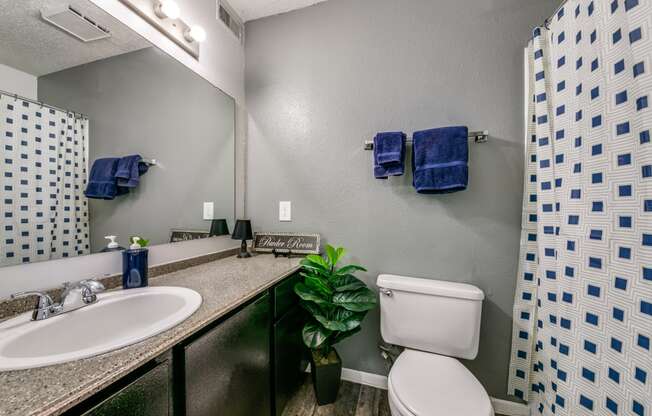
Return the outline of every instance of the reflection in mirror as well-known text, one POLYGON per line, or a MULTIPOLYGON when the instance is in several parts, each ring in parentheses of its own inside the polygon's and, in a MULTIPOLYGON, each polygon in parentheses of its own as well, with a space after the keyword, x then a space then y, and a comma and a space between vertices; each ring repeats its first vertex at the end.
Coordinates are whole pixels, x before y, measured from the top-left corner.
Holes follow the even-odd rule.
POLYGON ((119 247, 126 247, 130 236, 137 235, 150 240, 150 244, 162 244, 183 237, 202 238, 210 235, 211 219, 225 219, 228 228, 233 226, 235 185, 234 148, 234 100, 88 1, 32 0, 21 2, 0 0, 0 132, 2 144, 2 222, 0 248, 0 267, 107 251, 107 236, 115 235, 119 247))

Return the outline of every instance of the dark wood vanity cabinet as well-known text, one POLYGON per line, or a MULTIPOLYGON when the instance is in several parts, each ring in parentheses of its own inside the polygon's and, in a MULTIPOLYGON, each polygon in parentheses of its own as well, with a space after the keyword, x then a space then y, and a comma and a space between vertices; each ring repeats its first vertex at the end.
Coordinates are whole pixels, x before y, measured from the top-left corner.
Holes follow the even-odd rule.
POLYGON ((160 357, 145 364, 130 374, 69 411, 65 415, 105 416, 280 416, 288 401, 301 385, 307 364, 306 351, 301 338, 301 330, 306 318, 293 289, 299 275, 293 275, 191 336, 160 357))
POLYGON ((270 347, 270 296, 265 294, 212 329, 186 345, 183 350, 185 365, 185 415, 190 416, 220 415, 225 416, 269 416, 271 412, 270 347))
POLYGON ((273 416, 280 416, 289 400, 300 387, 303 382, 306 368, 308 364, 306 348, 303 344, 301 332, 306 318, 305 311, 298 305, 298 299, 293 290, 295 284, 298 280, 298 274, 285 280, 273 289, 275 303, 274 308, 274 319, 272 331, 272 356, 273 416))

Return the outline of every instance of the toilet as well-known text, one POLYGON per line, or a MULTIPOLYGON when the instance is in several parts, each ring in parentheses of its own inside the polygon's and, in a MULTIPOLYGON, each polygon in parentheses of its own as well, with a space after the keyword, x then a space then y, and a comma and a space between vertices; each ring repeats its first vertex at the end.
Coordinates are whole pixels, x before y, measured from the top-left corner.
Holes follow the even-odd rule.
POLYGON ((467 284, 385 274, 381 274, 376 281, 380 291, 381 331, 382 338, 388 343, 405 347, 392 367, 388 379, 388 397, 392 416, 494 416, 489 396, 478 380, 457 358, 474 359, 478 351, 482 302, 485 294, 477 287, 467 284))

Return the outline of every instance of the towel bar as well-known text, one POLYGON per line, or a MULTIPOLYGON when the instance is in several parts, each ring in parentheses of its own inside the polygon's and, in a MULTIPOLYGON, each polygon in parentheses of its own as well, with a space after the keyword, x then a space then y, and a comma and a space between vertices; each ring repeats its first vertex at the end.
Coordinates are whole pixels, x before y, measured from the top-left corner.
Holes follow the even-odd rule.
MULTIPOLYGON (((475 143, 484 143, 488 141, 489 133, 487 129, 483 131, 474 131, 468 133, 468 138, 473 139, 475 143)), ((372 140, 370 141, 365 141, 364 146, 364 150, 373 150, 374 144, 372 140)), ((410 143, 413 141, 409 139, 405 142, 410 143)))
POLYGON ((155 159, 144 159, 144 158, 140 160, 140 162, 148 165, 149 166, 156 166, 158 165, 158 161, 155 159))

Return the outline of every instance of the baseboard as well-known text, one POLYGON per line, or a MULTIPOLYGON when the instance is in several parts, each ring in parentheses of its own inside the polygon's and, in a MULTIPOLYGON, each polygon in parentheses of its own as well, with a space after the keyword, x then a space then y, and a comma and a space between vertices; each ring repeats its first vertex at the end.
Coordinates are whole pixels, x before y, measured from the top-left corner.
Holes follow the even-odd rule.
POLYGON ((507 416, 530 416, 529 408, 527 405, 519 403, 495 398, 491 397, 492 405, 496 414, 507 416))
POLYGON ((352 382, 377 388, 387 390, 388 386, 388 380, 387 376, 380 375, 356 370, 347 368, 343 368, 341 378, 342 380, 352 382))
MULTIPOLYGON (((385 376, 361 371, 348 368, 342 368, 342 380, 356 383, 386 390, 388 387, 388 378, 385 376)), ((491 402, 495 413, 504 416, 530 416, 529 409, 527 405, 491 397, 491 402)))

